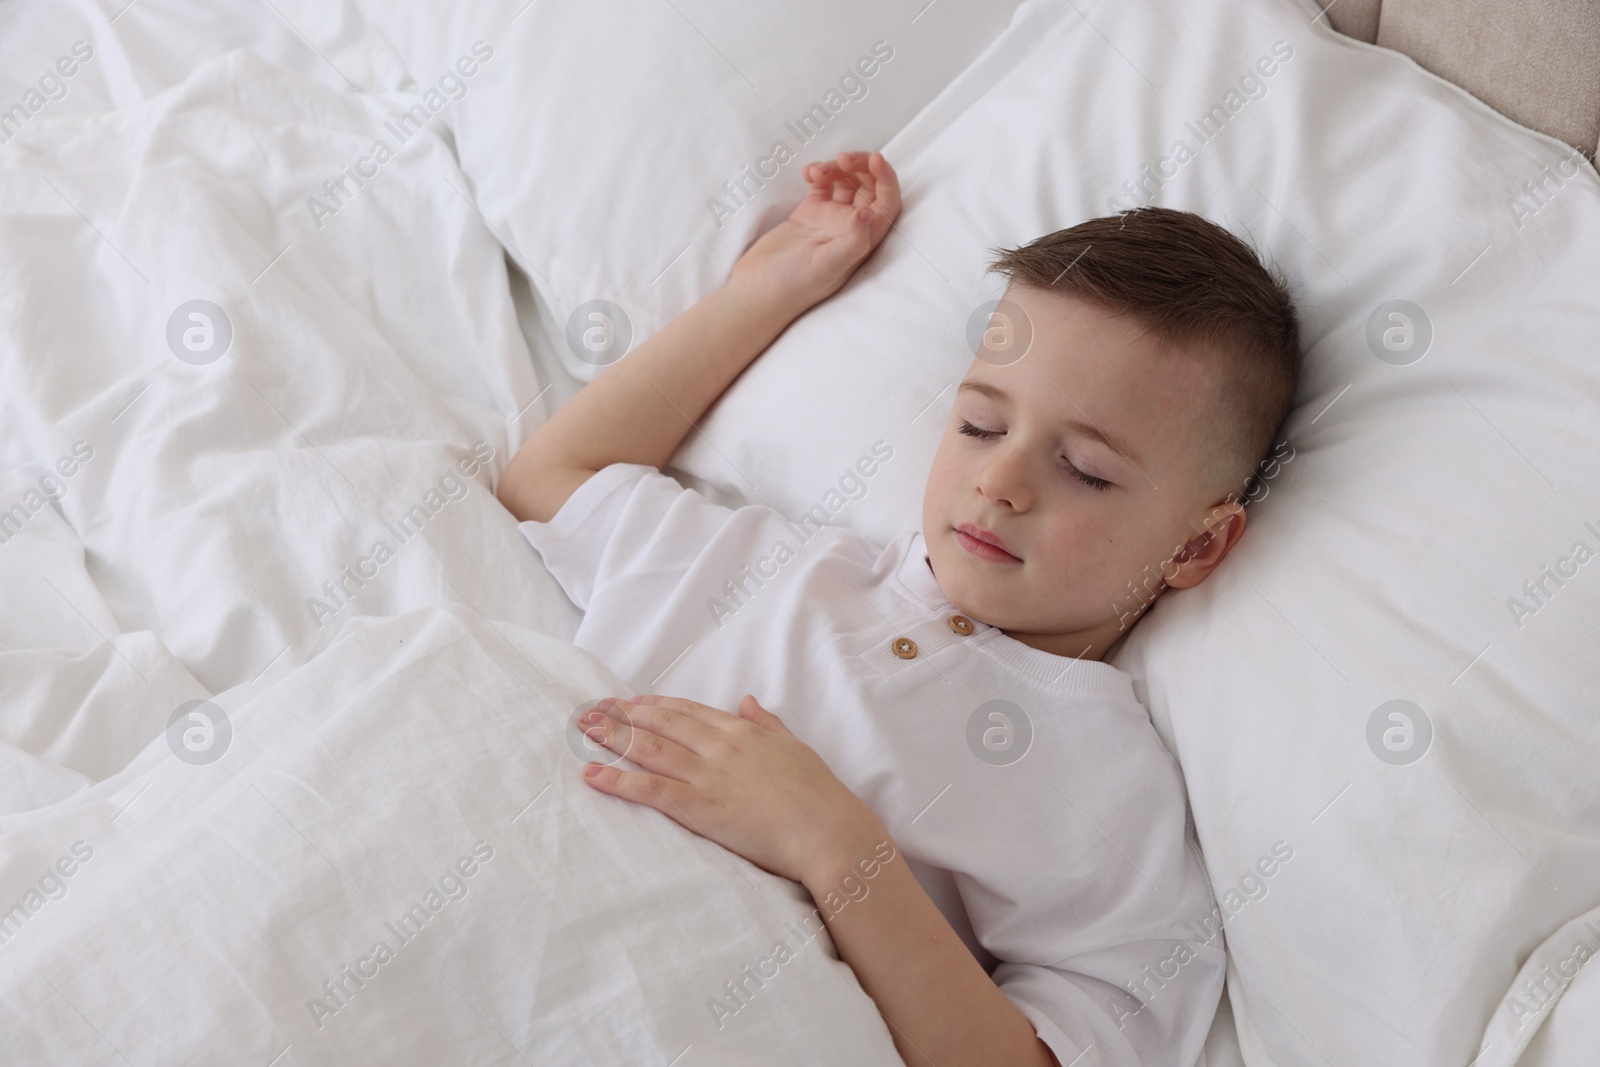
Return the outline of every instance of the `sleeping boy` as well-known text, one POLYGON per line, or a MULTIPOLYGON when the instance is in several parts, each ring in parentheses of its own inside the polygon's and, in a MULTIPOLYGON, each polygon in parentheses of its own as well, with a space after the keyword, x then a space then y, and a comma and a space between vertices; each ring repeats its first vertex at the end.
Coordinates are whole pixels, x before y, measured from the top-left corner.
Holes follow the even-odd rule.
POLYGON ((882 547, 839 527, 819 527, 763 582, 747 569, 794 539, 789 520, 768 506, 721 507, 659 471, 723 390, 798 316, 836 291, 886 235, 901 208, 897 176, 880 153, 851 152, 804 168, 808 197, 739 258, 726 283, 598 375, 527 441, 502 475, 497 494, 584 617, 574 640, 647 695, 604 699, 578 725, 615 757, 583 766, 584 779, 601 793, 647 806, 811 892, 837 950, 881 1012, 908 1065, 1192 1064, 1199 1058, 1222 988, 1225 953, 1210 924, 1213 898, 1188 826, 1183 779, 1123 672, 1104 661, 1164 590, 1195 587, 1216 568, 1245 529, 1242 499, 1293 398, 1299 362, 1297 315, 1285 286, 1228 232, 1192 214, 1151 207, 1088 221, 999 254, 1009 327, 1032 330, 1028 345, 985 344, 959 384, 925 488, 920 527, 882 547), (707 613, 731 576, 744 595, 736 619, 707 613))

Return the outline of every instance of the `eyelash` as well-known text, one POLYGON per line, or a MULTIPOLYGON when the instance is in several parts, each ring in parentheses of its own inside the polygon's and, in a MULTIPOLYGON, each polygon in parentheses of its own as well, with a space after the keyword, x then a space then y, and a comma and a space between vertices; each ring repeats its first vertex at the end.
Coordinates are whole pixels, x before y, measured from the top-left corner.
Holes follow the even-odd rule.
MULTIPOLYGON (((1111 483, 1107 480, 1086 474, 1068 462, 1067 469, 1070 475, 1089 487, 1098 491, 1103 491, 1109 488, 1111 483)), ((957 431, 964 435, 980 439, 989 439, 1000 436, 1000 432, 984 430, 974 426, 969 422, 962 420, 957 431)))

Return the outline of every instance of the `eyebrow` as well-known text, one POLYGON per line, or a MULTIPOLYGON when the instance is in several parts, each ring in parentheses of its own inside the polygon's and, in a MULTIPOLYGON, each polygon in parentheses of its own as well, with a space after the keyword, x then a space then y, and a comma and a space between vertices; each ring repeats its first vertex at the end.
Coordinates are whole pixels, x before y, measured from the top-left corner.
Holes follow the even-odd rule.
MULTIPOLYGON (((1133 451, 1120 442, 1106 434, 1091 423, 1069 420, 1064 425, 1068 430, 1102 443, 1125 458, 1136 467, 1142 469, 1144 465, 1143 460, 1133 451)), ((971 391, 987 397, 997 402, 1008 404, 1012 402, 1011 395, 996 386, 980 381, 970 379, 962 382, 958 388, 958 394, 963 391, 971 391)))

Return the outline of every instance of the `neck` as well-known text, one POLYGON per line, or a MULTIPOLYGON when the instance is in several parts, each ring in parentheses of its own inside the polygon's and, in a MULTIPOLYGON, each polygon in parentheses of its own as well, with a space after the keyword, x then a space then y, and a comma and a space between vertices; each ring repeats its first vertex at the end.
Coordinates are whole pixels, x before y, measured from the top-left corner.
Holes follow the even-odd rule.
POLYGON ((1035 649, 1063 657, 1103 661, 1118 649, 1143 613, 1143 609, 1132 618, 1110 619, 1093 628, 1065 633, 1047 634, 1001 630, 1005 635, 1035 649))

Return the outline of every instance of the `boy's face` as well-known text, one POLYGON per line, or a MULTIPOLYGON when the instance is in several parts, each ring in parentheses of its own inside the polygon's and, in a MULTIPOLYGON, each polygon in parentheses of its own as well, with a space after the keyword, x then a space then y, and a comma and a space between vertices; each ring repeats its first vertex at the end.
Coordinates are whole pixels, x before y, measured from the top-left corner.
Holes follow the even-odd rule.
POLYGON ((1203 401, 1213 383, 1201 356, 1172 344, 1164 349, 1141 323, 1070 296, 1012 285, 1005 296, 1031 324, 1032 342, 1025 355, 983 350, 960 385, 925 488, 922 524, 929 559, 942 591, 959 610, 1036 648, 1065 656, 1100 659, 1133 623, 1161 586, 1186 587, 1203 579, 1243 532, 1244 510, 1205 482, 1203 461, 1194 444, 1210 439, 1200 424, 1203 401), (965 531, 998 536, 1003 553, 981 543, 965 531), (1193 556, 1173 558, 1186 545, 1193 556))

